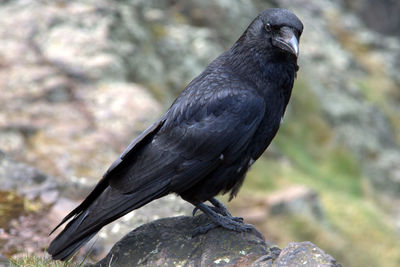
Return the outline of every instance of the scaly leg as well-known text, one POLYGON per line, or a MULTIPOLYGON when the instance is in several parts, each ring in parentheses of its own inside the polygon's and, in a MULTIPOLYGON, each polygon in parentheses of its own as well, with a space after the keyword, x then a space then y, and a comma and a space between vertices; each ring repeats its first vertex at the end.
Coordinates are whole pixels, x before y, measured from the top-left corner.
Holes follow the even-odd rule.
MULTIPOLYGON (((243 222, 243 218, 239 217, 233 217, 228 210, 224 204, 216 199, 217 198, 212 198, 208 201, 214 206, 206 205, 208 207, 217 213, 223 216, 229 217, 235 221, 239 222, 243 222)), ((196 212, 200 209, 196 206, 193 210, 192 212, 192 216, 195 216, 196 212)))
MULTIPOLYGON (((249 224, 244 224, 240 218, 240 221, 228 213, 225 207, 225 211, 222 207, 211 207, 202 203, 199 204, 195 207, 200 210, 209 217, 212 222, 207 224, 196 227, 193 234, 193 237, 198 235, 207 233, 210 230, 221 226, 223 228, 239 232, 250 231, 256 228, 249 224), (218 212, 224 213, 230 215, 223 215, 218 212), (219 212, 215 211, 218 210, 219 212)), ((214 198, 211 202, 215 205, 214 203, 217 203, 214 198)))

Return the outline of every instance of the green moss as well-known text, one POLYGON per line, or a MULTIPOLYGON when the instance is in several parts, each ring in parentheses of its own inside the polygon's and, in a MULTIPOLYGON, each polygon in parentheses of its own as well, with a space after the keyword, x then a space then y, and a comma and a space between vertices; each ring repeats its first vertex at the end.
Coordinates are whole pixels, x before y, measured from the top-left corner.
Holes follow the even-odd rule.
POLYGON ((72 262, 72 259, 69 260, 65 262, 59 261, 54 261, 50 259, 45 257, 46 256, 25 255, 25 256, 18 258, 14 258, 10 259, 10 267, 23 267, 27 266, 32 267, 78 267, 83 266, 84 262, 80 263, 76 263, 72 262))
POLYGON ((400 242, 391 221, 382 213, 381 209, 374 204, 362 198, 351 198, 345 195, 339 195, 328 192, 323 197, 323 202, 327 216, 336 233, 344 240, 347 248, 357 253, 351 253, 351 257, 345 254, 349 266, 400 266, 400 251, 398 250, 400 242), (362 258, 368 259, 368 262, 362 265, 362 258), (378 262, 372 259, 381 259, 378 262))
POLYGON ((24 198, 11 191, 0 191, 0 228, 7 229, 8 229, 8 225, 11 220, 20 216, 25 213, 25 207, 24 202, 25 204, 24 198))
POLYGON ((273 191, 280 187, 279 185, 279 181, 282 181, 281 176, 283 172, 281 168, 277 162, 271 159, 266 158, 262 158, 262 159, 256 162, 252 167, 247 175, 246 181, 246 185, 244 190, 247 190, 251 192, 266 192, 273 191))
POLYGON ((394 132, 398 134, 396 136, 398 144, 400 145, 400 122, 398 112, 395 108, 396 104, 392 102, 400 100, 399 92, 398 88, 392 80, 381 72, 377 71, 377 72, 363 80, 359 81, 358 85, 367 100, 379 107, 379 108, 386 116, 394 129, 393 133, 394 132))
POLYGON ((161 24, 152 24, 151 27, 151 31, 153 36, 157 39, 161 39, 167 36, 167 32, 165 26, 161 24))
POLYGON ((345 192, 351 195, 361 195, 361 172, 356 159, 349 149, 345 147, 339 147, 334 143, 333 132, 331 128, 326 122, 316 97, 307 84, 300 76, 293 93, 293 100, 290 105, 292 109, 277 136, 275 143, 285 156, 287 156, 292 164, 292 168, 288 170, 287 174, 292 176, 293 181, 306 184, 318 190, 330 189, 345 192))
POLYGON ((339 261, 344 266, 377 266, 377 258, 362 248, 353 245, 351 241, 340 233, 338 233, 333 229, 328 228, 322 225, 317 224, 305 218, 297 217, 291 217, 288 224, 287 229, 295 239, 300 241, 305 240, 311 240, 321 248, 339 261))

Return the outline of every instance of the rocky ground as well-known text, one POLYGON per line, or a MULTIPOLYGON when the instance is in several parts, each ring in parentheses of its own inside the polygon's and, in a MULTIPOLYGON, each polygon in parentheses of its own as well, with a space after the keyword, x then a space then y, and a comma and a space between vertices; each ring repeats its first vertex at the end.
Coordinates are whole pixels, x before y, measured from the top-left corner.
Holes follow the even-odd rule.
MULTIPOLYGON (((381 1, 371 19, 368 0, 344 1, 313 0, 279 1, 173 1, 169 0, 157 1, 40 1, 3 1, 0 6, 0 156, 0 253, 9 256, 24 253, 42 252, 50 240, 47 234, 58 221, 82 199, 127 144, 161 114, 180 90, 214 58, 230 46, 258 12, 266 7, 277 6, 292 9, 305 23, 305 30, 301 41, 300 70, 296 85, 301 93, 296 93, 287 114, 289 121, 298 114, 305 114, 300 120, 312 134, 311 149, 329 151, 334 147, 341 147, 356 160, 363 178, 363 194, 383 206, 386 214, 395 222, 400 222, 400 148, 400 75, 400 44, 395 15, 400 6, 392 1, 381 1)), ((315 190, 302 187, 295 187, 260 198, 249 199, 247 203, 254 203, 252 209, 238 205, 234 208, 256 223, 273 214, 291 214, 299 212, 317 220, 324 221, 324 209, 315 190)), ((125 217, 99 234, 99 238, 94 247, 95 258, 102 257, 123 234, 143 223, 160 217, 189 214, 192 207, 177 198, 171 196, 125 217)), ((282 165, 292 161, 279 146, 274 146, 272 153, 282 165)))
POLYGON ((193 217, 183 216, 178 217, 161 219, 144 225, 136 229, 125 236, 111 249, 107 256, 97 263, 89 266, 107 266, 111 265, 122 266, 155 266, 159 265, 170 266, 235 266, 268 267, 294 267, 299 265, 325 267, 342 267, 334 258, 323 251, 310 242, 291 243, 285 248, 281 250, 265 241, 257 230, 246 233, 235 233, 220 228, 214 229, 203 235, 191 237, 191 233, 197 225, 209 222, 205 215, 193 217))

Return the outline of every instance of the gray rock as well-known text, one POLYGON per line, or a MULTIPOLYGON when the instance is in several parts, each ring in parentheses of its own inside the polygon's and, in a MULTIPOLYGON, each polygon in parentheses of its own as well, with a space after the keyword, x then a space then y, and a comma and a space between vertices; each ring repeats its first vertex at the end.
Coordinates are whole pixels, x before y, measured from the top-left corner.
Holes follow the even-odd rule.
POLYGON ((239 233, 220 228, 216 228, 203 235, 192 237, 193 229, 198 225, 207 223, 209 219, 204 215, 193 217, 176 217, 161 219, 142 226, 134 230, 117 242, 105 258, 95 264, 86 266, 215 266, 251 266, 256 267, 269 266, 284 267, 304 266, 339 267, 334 258, 309 242, 291 243, 281 251, 264 240, 255 232, 239 233))
POLYGON ((127 81, 127 76, 120 58, 110 49, 119 41, 110 38, 110 25, 113 20, 115 6, 108 1, 69 1, 62 4, 55 2, 45 4, 35 1, 10 1, 0 7, 0 57, 2 61, 0 105, 0 149, 41 169, 60 179, 75 177, 98 178, 103 174, 107 167, 140 130, 149 125, 161 113, 159 103, 143 88, 127 81), (11 28, 19 29, 14 31, 5 30, 11 28))
POLYGON ((282 250, 279 256, 276 260, 273 266, 280 267, 296 267, 300 266, 315 267, 339 267, 342 265, 337 263, 335 259, 331 256, 327 254, 322 250, 310 242, 306 241, 307 242, 295 242, 289 243, 287 247, 282 250))
POLYGON ((193 208, 193 206, 175 195, 172 194, 156 200, 135 211, 133 211, 124 216, 112 223, 104 227, 99 233, 97 238, 93 238, 88 245, 85 246, 92 256, 91 247, 94 242, 96 249, 97 256, 92 255, 97 259, 105 256, 106 254, 123 236, 139 226, 161 218, 175 216, 190 215, 193 208))
MULTIPOLYGON (((183 16, 176 11, 164 12, 170 1, 161 1, 153 2, 140 0, 138 1, 127 1, 116 6, 111 15, 110 38, 114 40, 111 51, 123 62, 127 77, 150 87, 155 94, 169 100, 180 91, 190 80, 201 72, 208 63, 223 51, 223 47, 216 40, 215 31, 206 27, 199 27, 187 23, 177 22, 173 15, 183 16)), ((209 5, 212 1, 202 1, 209 5)))
POLYGON ((208 219, 203 215, 193 217, 175 217, 158 220, 142 226, 129 233, 115 245, 106 257, 93 266, 133 266, 226 266, 232 266, 236 264, 247 265, 262 256, 268 253, 269 245, 265 243, 262 239, 253 233, 237 233, 219 228, 212 230, 206 234, 192 238, 193 229, 198 225, 207 223, 208 219))
POLYGON ((30 199, 41 197, 42 193, 48 204, 52 204, 57 198, 49 195, 53 194, 57 195, 57 185, 53 178, 35 168, 24 163, 18 162, 13 160, 0 151, 0 190, 14 191, 21 195, 30 199))
POLYGON ((23 151, 25 151, 26 147, 25 140, 23 134, 18 131, 12 131, 1 129, 0 130, 0 148, 5 152, 10 155, 17 155, 23 151))
POLYGON ((367 0, 345 0, 346 5, 357 12, 366 24, 369 27, 379 32, 390 35, 400 35, 400 30, 398 26, 400 23, 400 18, 398 15, 400 12, 400 3, 395 0, 385 0, 381 1, 367 0), (374 11, 371 13, 371 6, 373 6, 374 11))

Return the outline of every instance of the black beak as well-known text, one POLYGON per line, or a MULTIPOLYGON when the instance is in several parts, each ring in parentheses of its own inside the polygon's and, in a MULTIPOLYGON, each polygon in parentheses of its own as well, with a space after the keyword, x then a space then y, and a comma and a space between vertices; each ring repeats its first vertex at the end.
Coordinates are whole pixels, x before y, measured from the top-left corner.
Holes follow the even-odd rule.
POLYGON ((282 49, 295 55, 297 59, 299 52, 299 43, 297 38, 292 29, 288 27, 285 26, 280 29, 279 34, 273 37, 272 39, 272 43, 273 45, 282 49))

